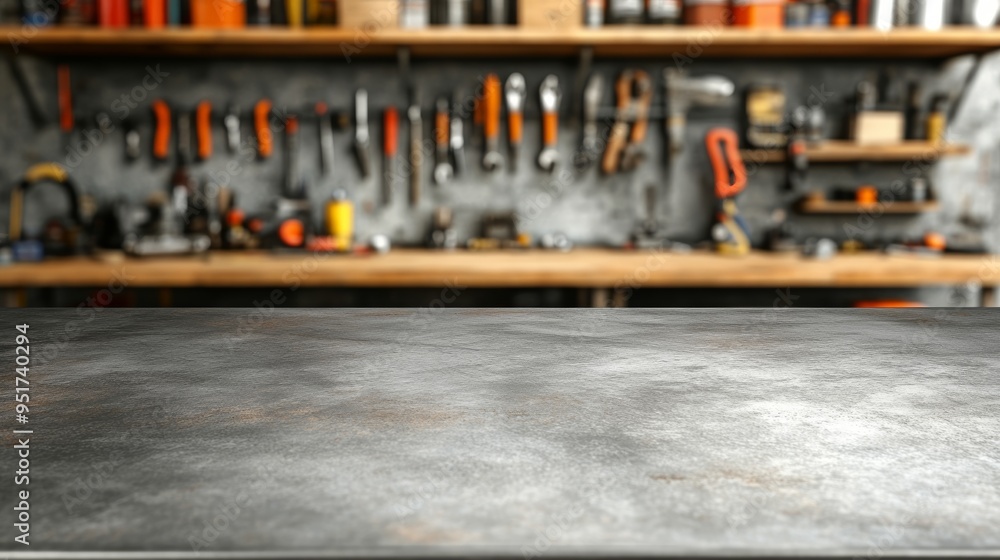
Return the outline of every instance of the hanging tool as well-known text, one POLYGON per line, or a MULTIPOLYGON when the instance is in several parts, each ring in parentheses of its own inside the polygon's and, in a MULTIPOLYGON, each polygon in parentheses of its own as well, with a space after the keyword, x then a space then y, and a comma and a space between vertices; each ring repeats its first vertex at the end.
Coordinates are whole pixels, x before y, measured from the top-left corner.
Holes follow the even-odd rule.
POLYGON ((293 114, 286 117, 285 126, 285 153, 286 159, 285 198, 292 199, 302 199, 306 198, 305 185, 301 177, 299 166, 299 118, 293 114))
POLYGON ((801 106, 794 110, 790 120, 790 128, 786 150, 786 161, 787 175, 786 190, 791 193, 800 192, 805 188, 809 165, 807 149, 806 131, 809 125, 809 111, 807 107, 801 106))
POLYGON ((391 204, 397 170, 398 138, 398 110, 394 107, 390 107, 385 110, 383 117, 384 125, 383 139, 384 157, 384 166, 383 173, 384 177, 383 194, 383 204, 387 206, 391 204))
POLYGON ((140 135, 135 123, 132 119, 126 119, 123 123, 123 134, 125 145, 125 156, 128 161, 135 161, 141 156, 140 141, 140 135))
POLYGON ((415 207, 419 204, 421 187, 423 155, 423 127, 419 95, 415 89, 411 94, 411 104, 408 109, 408 117, 410 128, 410 204, 415 207))
POLYGON ((464 125, 462 114, 461 99, 462 97, 460 93, 456 92, 454 97, 453 108, 450 123, 450 145, 453 161, 453 168, 454 176, 460 176, 465 172, 466 168, 465 158, 464 125))
POLYGON ((629 141, 621 160, 621 166, 623 171, 633 171, 645 158, 645 153, 642 148, 648 128, 649 111, 652 102, 653 88, 649 75, 643 71, 636 71, 633 78, 632 92, 635 96, 630 102, 632 109, 632 123, 629 141))
POLYGON ((652 97, 652 84, 648 74, 640 70, 627 70, 621 75, 616 83, 617 104, 615 125, 613 125, 602 164, 602 170, 609 175, 619 170, 630 171, 636 167, 643 157, 641 144, 644 140, 648 126, 648 118, 652 97))
POLYGON ((254 109, 254 125, 257 138, 258 148, 258 152, 260 159, 267 159, 273 154, 273 137, 269 122, 272 108, 272 104, 269 99, 265 98, 257 102, 254 109))
POLYGON ((483 113, 485 137, 485 153, 483 159, 483 166, 486 171, 492 172, 497 170, 503 165, 503 157, 500 152, 499 142, 500 130, 499 131, 502 106, 502 95, 500 78, 495 74, 490 74, 484 79, 483 90, 483 113))
POLYGON ((454 172, 449 159, 449 144, 450 126, 449 103, 446 98, 439 98, 436 105, 435 128, 436 162, 435 161, 434 179, 436 183, 440 185, 448 182, 454 177, 454 172))
POLYGON ((544 79, 540 88, 540 97, 543 116, 543 148, 538 159, 539 168, 551 173, 555 170, 558 160, 557 141, 558 143, 559 109, 562 95, 559 86, 558 78, 554 75, 549 75, 544 79))
POLYGON ((159 161, 165 161, 168 157, 171 133, 171 114, 170 109, 166 102, 158 99, 152 102, 151 107, 154 117, 154 127, 153 158, 159 161))
POLYGON ((595 162, 598 156, 599 146, 597 118, 603 96, 604 82, 603 75, 595 73, 589 80, 584 91, 584 115, 583 138, 581 148, 575 156, 574 163, 578 170, 586 170, 595 162))
POLYGON ((62 64, 57 67, 57 80, 60 130, 65 133, 71 133, 75 125, 72 103, 71 80, 69 65, 62 64))
POLYGON ((209 160, 213 152, 211 129, 211 104, 207 101, 203 101, 198 104, 196 111, 197 151, 199 160, 204 161, 209 160))
POLYGON ((508 115, 508 129, 510 153, 510 171, 516 171, 523 140, 523 112, 526 96, 526 84, 524 76, 518 72, 510 75, 506 83, 505 92, 508 115))
POLYGON ((241 140, 239 109, 235 105, 230 105, 224 118, 224 124, 227 134, 227 146, 228 150, 232 155, 239 151, 241 140))
POLYGON ((716 198, 721 202, 717 215, 718 222, 714 227, 712 233, 718 253, 732 255, 745 255, 750 251, 749 230, 748 224, 739 213, 734 198, 744 190, 747 180, 747 173, 739 151, 738 138, 735 131, 725 128, 713 128, 706 134, 706 145, 714 176, 716 198))
POLYGON ((719 105, 734 94, 735 87, 732 81, 721 76, 688 77, 679 69, 669 68, 664 71, 666 94, 665 98, 667 115, 666 124, 666 133, 669 141, 670 155, 681 151, 685 143, 686 116, 690 107, 697 105, 719 105))
POLYGON ((332 123, 327 104, 323 102, 317 102, 314 107, 315 113, 318 120, 318 124, 320 155, 320 167, 322 175, 328 175, 332 173, 335 155, 332 123))
POLYGON ((370 137, 368 118, 368 95, 366 89, 359 89, 356 94, 355 111, 355 142, 354 146, 359 166, 361 176, 364 180, 370 176, 371 170, 370 137))

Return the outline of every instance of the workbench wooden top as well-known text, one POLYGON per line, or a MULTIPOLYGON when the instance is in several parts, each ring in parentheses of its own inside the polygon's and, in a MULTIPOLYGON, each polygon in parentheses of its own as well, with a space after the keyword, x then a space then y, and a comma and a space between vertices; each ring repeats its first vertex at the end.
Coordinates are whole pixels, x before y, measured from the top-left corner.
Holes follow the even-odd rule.
POLYGON ((103 286, 116 281, 131 287, 437 287, 449 285, 490 288, 515 287, 581 287, 588 288, 643 287, 904 287, 966 283, 1000 284, 1000 263, 995 255, 947 255, 934 257, 869 253, 839 256, 824 262, 796 255, 756 252, 744 257, 728 257, 702 252, 683 254, 655 251, 626 251, 606 249, 580 249, 565 253, 544 251, 444 252, 411 249, 394 251, 385 255, 334 255, 319 253, 276 254, 270 253, 212 253, 206 256, 132 259, 115 252, 89 257, 51 259, 41 263, 20 263, 0 268, 0 287, 103 286))

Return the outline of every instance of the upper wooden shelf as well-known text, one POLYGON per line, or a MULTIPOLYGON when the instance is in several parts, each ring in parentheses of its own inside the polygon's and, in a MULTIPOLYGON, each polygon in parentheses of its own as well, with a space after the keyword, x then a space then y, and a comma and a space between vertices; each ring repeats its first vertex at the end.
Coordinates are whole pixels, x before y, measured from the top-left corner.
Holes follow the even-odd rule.
MULTIPOLYGON (((731 28, 609 26, 601 29, 582 29, 568 32, 510 27, 433 28, 425 30, 379 29, 367 34, 359 30, 333 27, 297 29, 279 28, 252 28, 233 30, 179 28, 149 31, 141 28, 118 30, 89 27, 57 27, 34 30, 22 41, 3 41, 9 45, 16 44, 19 51, 61 56, 90 55, 115 56, 318 56, 343 58, 346 45, 351 57, 394 55, 400 47, 409 47, 413 56, 481 57, 514 56, 572 56, 589 45, 597 56, 668 56, 676 52, 690 56, 727 57, 900 57, 938 58, 1000 49, 1000 30, 955 27, 935 32, 907 28, 884 32, 865 28, 766 30, 731 28)), ((0 26, 3 37, 20 37, 24 32, 20 26, 0 26)))
POLYGON ((75 257, 0 267, 0 287, 108 286, 109 282, 125 280, 129 288, 234 287, 281 287, 293 283, 311 287, 435 287, 462 286, 486 288, 528 287, 609 288, 625 286, 648 287, 706 287, 729 288, 762 287, 905 287, 964 283, 972 279, 988 284, 1000 282, 1000 270, 993 266, 992 255, 945 255, 933 258, 875 253, 836 256, 830 260, 809 259, 796 254, 754 252, 744 257, 731 257, 697 251, 689 254, 601 249, 579 249, 566 253, 540 251, 450 252, 404 249, 385 255, 344 255, 318 259, 310 254, 212 253, 204 257, 173 257, 157 259, 127 259, 115 251, 95 258, 75 257))
MULTIPOLYGON (((899 144, 885 145, 859 145, 849 141, 839 140, 830 140, 815 146, 808 147, 806 152, 810 162, 824 162, 883 161, 887 162, 917 160, 930 161, 947 156, 964 155, 972 150, 968 145, 950 143, 938 144, 921 141, 907 141, 899 144)), ((758 163, 773 163, 786 161, 785 150, 744 150, 740 152, 747 162, 758 163)))

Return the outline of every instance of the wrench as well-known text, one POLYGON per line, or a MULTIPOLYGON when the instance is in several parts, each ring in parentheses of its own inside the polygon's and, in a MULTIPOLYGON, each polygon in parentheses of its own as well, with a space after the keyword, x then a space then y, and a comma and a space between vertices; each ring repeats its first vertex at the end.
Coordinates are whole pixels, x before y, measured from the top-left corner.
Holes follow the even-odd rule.
POLYGON ((455 176, 459 176, 463 174, 466 168, 464 149, 464 125, 461 113, 460 95, 456 94, 453 106, 453 110, 450 123, 450 145, 454 163, 453 171, 455 176))
POLYGON ((577 168, 582 171, 589 168, 596 161, 599 147, 597 118, 603 92, 604 84, 603 76, 595 73, 588 82, 584 92, 584 118, 583 139, 581 149, 576 155, 574 162, 577 168))
POLYGON ((558 78, 554 75, 549 75, 544 79, 540 89, 541 104, 543 115, 543 148, 538 158, 538 164, 540 168, 550 173, 554 171, 558 162, 557 142, 558 138, 558 113, 562 95, 559 86, 558 78))
POLYGON ((523 138, 523 111, 526 95, 526 86, 524 76, 519 73, 514 73, 508 78, 505 88, 508 116, 508 128, 510 147, 510 171, 516 171, 523 138))
POLYGON ((483 113, 485 136, 485 152, 483 160, 483 166, 486 171, 493 172, 503 165, 503 157, 499 150, 499 129, 501 113, 501 87, 499 77, 495 74, 490 74, 485 79, 483 86, 483 113))
POLYGON ((369 177, 371 171, 370 152, 370 136, 368 120, 368 95, 366 89, 359 89, 356 94, 355 121, 356 130, 355 137, 355 149, 362 177, 365 178, 369 177))
POLYGON ((434 171, 434 179, 437 184, 441 185, 450 181, 454 175, 454 171, 449 160, 449 138, 450 130, 449 103, 446 98, 440 98, 437 102, 436 108, 435 125, 436 165, 434 171))
POLYGON ((231 105, 228 109, 223 121, 227 132, 227 147, 230 153, 234 154, 239 151, 241 139, 240 128, 239 109, 235 106, 231 105))

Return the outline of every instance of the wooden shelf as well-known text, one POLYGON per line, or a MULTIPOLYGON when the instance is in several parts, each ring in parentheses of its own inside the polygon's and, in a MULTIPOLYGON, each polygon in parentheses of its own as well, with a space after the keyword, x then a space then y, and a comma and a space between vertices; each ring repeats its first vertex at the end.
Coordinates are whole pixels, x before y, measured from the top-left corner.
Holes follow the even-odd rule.
POLYGON ((675 52, 694 57, 865 57, 943 58, 966 53, 985 52, 1000 48, 1000 30, 954 27, 935 32, 909 28, 883 32, 871 29, 807 29, 769 30, 730 28, 619 26, 556 33, 549 30, 506 27, 433 28, 425 30, 376 29, 368 31, 333 27, 297 29, 277 28, 252 28, 233 30, 179 28, 159 30, 130 29, 114 30, 90 27, 55 27, 26 31, 18 26, 0 26, 7 48, 44 55, 77 56, 317 56, 345 59, 345 46, 350 57, 395 55, 400 47, 410 47, 414 56, 481 57, 521 56, 574 56, 584 47, 593 47, 596 56, 644 56, 667 57, 675 52))
MULTIPOLYGON (((843 140, 831 140, 807 148, 807 155, 810 162, 825 163, 864 161, 874 162, 931 161, 944 157, 968 154, 971 150, 970 146, 959 144, 938 144, 922 141, 907 141, 899 144, 875 146, 858 145, 852 142, 843 140)), ((742 150, 741 154, 747 163, 777 163, 786 161, 785 150, 742 150)))
POLYGON ((946 255, 933 258, 872 253, 844 255, 822 262, 797 255, 755 252, 745 257, 728 257, 702 252, 681 254, 603 249, 581 249, 566 253, 540 251, 464 252, 439 252, 423 250, 397 250, 387 255, 366 256, 250 253, 214 253, 204 257, 148 259, 127 259, 115 251, 96 258, 80 257, 50 260, 40 263, 20 263, 0 268, 0 287, 118 286, 124 281, 129 288, 238 287, 280 287, 294 285, 313 287, 434 287, 461 286, 485 288, 525 287, 604 288, 627 287, 706 287, 729 288, 766 287, 909 287, 963 283, 973 279, 984 284, 1000 284, 1000 270, 994 256, 946 255))
POLYGON ((865 205, 849 200, 830 200, 806 197, 797 204, 796 208, 798 212, 808 214, 859 214, 866 213, 879 214, 910 215, 933 211, 938 208, 938 201, 919 202, 897 201, 889 203, 880 203, 873 205, 865 205))

